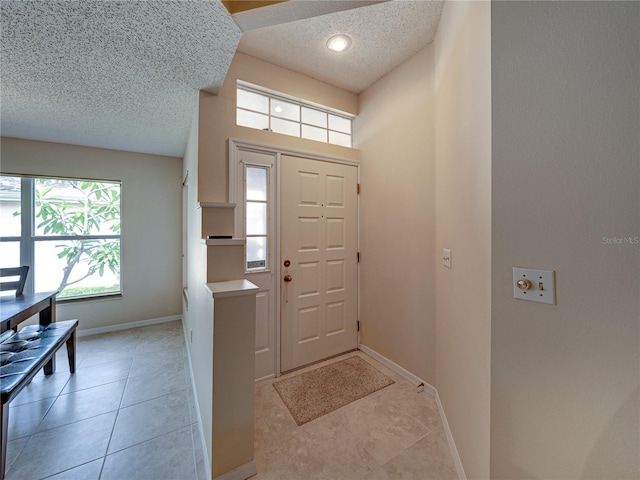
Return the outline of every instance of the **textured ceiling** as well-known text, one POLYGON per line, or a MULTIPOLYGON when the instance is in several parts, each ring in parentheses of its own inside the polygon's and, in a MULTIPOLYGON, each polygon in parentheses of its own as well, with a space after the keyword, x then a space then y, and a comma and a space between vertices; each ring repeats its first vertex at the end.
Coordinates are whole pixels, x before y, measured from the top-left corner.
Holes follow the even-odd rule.
POLYGON ((24 1, 0 0, 1 134, 5 136, 182 157, 185 149, 198 91, 204 89, 215 93, 222 83, 242 35, 240 50, 253 56, 358 93, 433 40, 443 4, 440 0, 295 0, 239 13, 231 16, 219 0, 124 0, 120 1, 88 0, 77 1, 57 0, 24 1), (354 39, 351 49, 341 54, 330 53, 325 47, 326 39, 336 33, 346 33, 354 39))
POLYGON ((199 88, 214 90, 221 86, 242 33, 219 1, 36 1, 24 2, 1 0, 2 135, 133 151, 179 156, 183 156, 199 88))
POLYGON ((420 0, 394 0, 284 24, 275 25, 244 32, 239 47, 239 51, 332 84, 355 93, 359 93, 385 74, 419 51, 432 41, 436 33, 444 1, 420 0), (326 41, 335 34, 348 34, 352 39, 351 49, 339 54, 331 52, 326 48, 326 41))

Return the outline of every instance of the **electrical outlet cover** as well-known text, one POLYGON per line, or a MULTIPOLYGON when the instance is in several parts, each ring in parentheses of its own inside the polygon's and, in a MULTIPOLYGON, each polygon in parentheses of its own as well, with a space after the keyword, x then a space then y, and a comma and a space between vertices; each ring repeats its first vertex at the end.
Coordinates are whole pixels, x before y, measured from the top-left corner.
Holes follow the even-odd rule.
POLYGON ((555 271, 532 269, 517 267, 513 267, 513 282, 514 298, 519 299, 533 301, 550 304, 555 304, 555 271), (527 290, 522 290, 517 286, 517 282, 522 279, 530 280, 532 287, 527 290))

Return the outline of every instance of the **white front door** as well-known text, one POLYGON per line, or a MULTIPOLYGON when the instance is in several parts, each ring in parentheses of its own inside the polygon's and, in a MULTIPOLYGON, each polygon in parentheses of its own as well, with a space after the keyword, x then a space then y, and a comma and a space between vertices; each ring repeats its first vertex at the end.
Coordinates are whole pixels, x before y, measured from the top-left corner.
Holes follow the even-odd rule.
POLYGON ((353 166, 282 155, 280 164, 281 174, 281 266, 280 270, 281 292, 281 370, 286 371, 357 348, 357 167, 353 166))

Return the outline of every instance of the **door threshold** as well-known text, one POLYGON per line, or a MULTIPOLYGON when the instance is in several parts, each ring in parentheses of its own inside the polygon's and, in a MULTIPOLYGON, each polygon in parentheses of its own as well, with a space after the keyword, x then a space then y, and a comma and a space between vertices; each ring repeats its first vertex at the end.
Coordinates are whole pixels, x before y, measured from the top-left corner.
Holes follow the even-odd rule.
POLYGON ((327 361, 341 356, 346 354, 358 351, 358 348, 353 348, 353 349, 324 358, 292 369, 285 371, 280 372, 280 376, 288 374, 310 367, 327 361))

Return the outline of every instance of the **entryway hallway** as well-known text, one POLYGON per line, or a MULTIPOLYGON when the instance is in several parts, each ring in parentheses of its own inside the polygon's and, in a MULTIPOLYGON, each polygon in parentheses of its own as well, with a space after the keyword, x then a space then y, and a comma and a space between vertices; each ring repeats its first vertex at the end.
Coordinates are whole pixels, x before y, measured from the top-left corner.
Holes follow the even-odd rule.
MULTIPOLYGON (((64 357, 58 360, 56 373, 46 378, 40 373, 11 404, 6 480, 68 479, 203 480, 206 476, 181 321, 177 321, 98 335, 78 338, 78 367, 73 377, 66 371, 64 357)), ((426 393, 416 393, 414 386, 359 350, 289 374, 294 375, 357 355, 393 379, 394 384, 298 427, 269 380, 256 385, 255 424, 255 457, 258 473, 253 480, 416 480, 457 478, 435 401, 426 393)))

